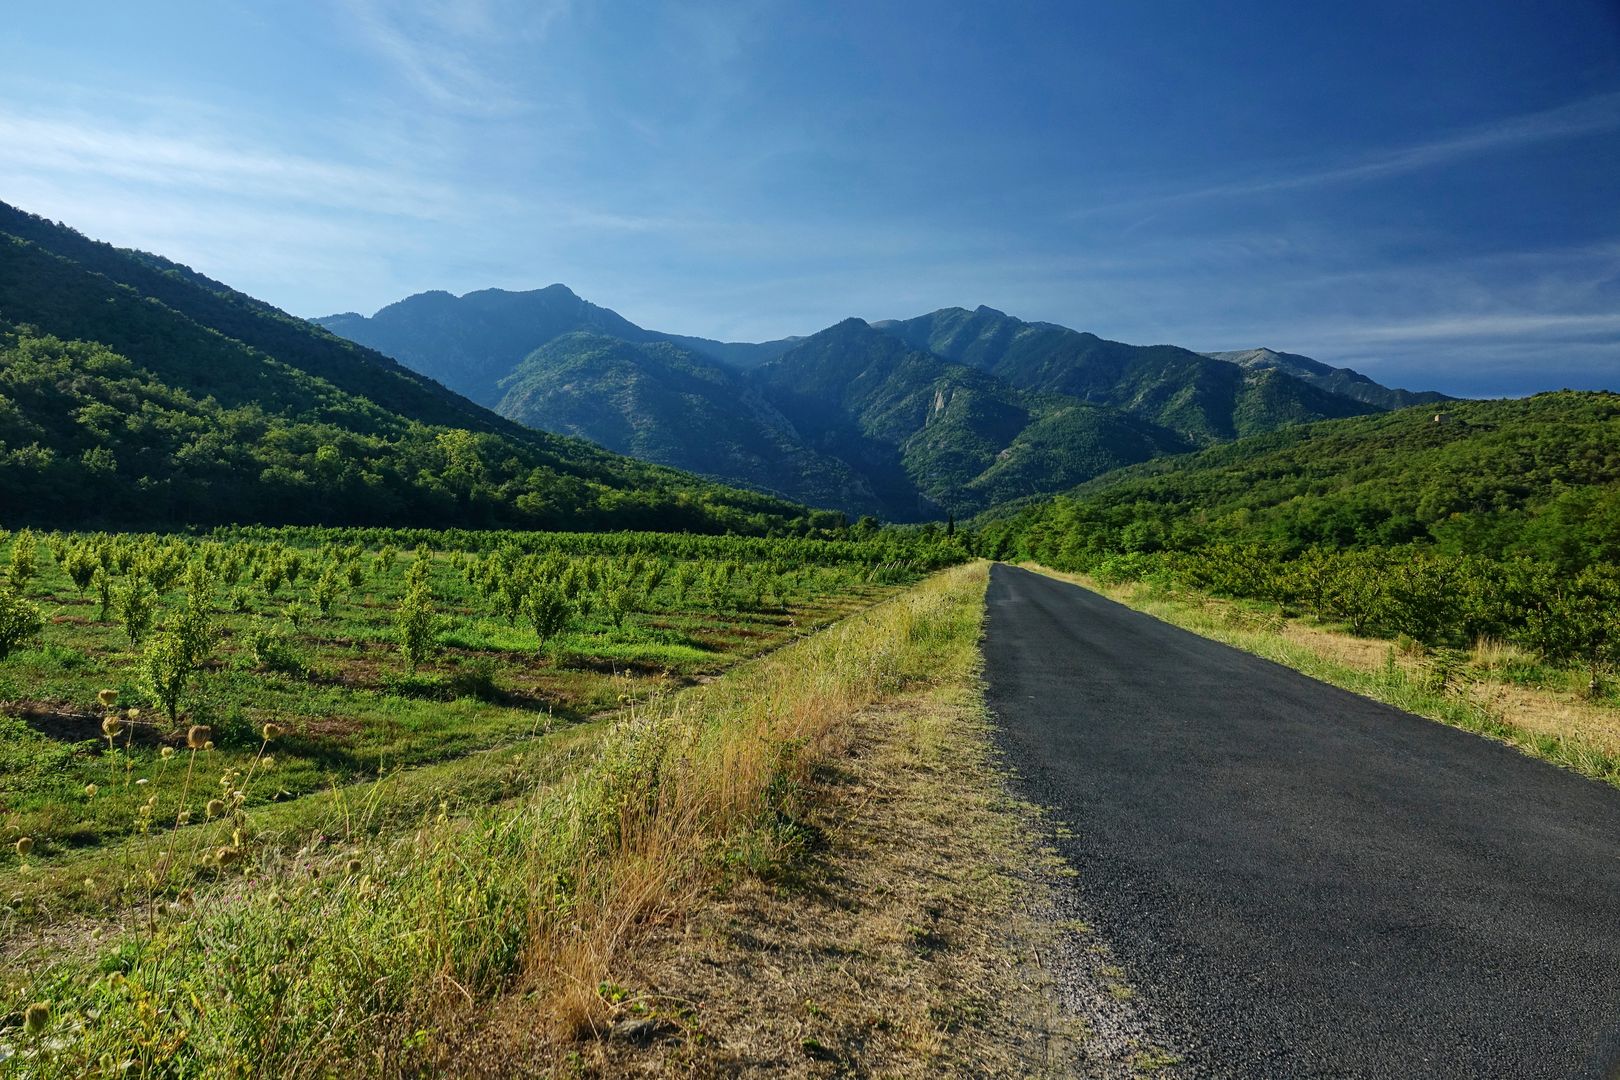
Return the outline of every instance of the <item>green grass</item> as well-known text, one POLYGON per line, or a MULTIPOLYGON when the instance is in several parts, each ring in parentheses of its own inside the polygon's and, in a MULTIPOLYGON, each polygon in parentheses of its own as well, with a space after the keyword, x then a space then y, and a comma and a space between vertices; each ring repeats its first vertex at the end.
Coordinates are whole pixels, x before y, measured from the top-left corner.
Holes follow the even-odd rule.
MULTIPOLYGON (((398 550, 386 570, 377 556, 392 534, 355 530, 259 530, 246 537, 55 536, 38 538, 38 568, 20 590, 47 618, 42 638, 0 660, 0 870, 6 881, 0 941, 43 922, 117 903, 169 845, 166 836, 193 832, 213 791, 196 785, 182 793, 173 778, 189 759, 183 737, 192 723, 211 726, 213 746, 193 766, 212 786, 228 770, 251 776, 242 810, 269 821, 284 839, 328 823, 332 793, 387 777, 399 789, 414 772, 434 776, 432 787, 454 802, 491 795, 486 769, 462 767, 489 752, 545 754, 572 729, 624 704, 692 684, 891 594, 900 582, 916 579, 918 569, 873 564, 863 545, 639 535, 635 551, 615 557, 591 555, 591 538, 492 533, 512 561, 553 559, 552 570, 578 574, 596 585, 594 609, 544 646, 521 618, 508 622, 470 572, 491 556, 473 533, 408 533, 423 549, 441 624, 434 651, 416 672, 405 670, 394 620, 414 554, 398 550), (157 562, 168 548, 182 564, 238 565, 235 584, 218 568, 206 599, 220 634, 199 675, 185 689, 177 722, 162 717, 137 673, 142 649, 131 645, 116 615, 100 620, 93 587, 85 597, 56 557, 78 543, 106 552, 115 564, 157 562), (293 603, 306 609, 296 628, 288 627, 289 659, 270 668, 255 661, 253 632, 286 624, 293 603), (343 584, 327 616, 320 616, 311 589, 323 565, 359 566, 360 585, 343 584), (138 705, 142 715, 110 743, 101 736, 100 689, 116 690, 119 711, 138 705), (600 597, 635 574, 643 584, 656 567, 662 574, 656 588, 637 587, 635 604, 615 625, 600 597), (269 593, 252 579, 262 568, 291 556, 305 563, 298 580, 269 593), (730 573, 732 585, 677 594, 674 578, 684 566, 701 576, 730 573), (285 729, 261 754, 261 729, 268 722, 285 729), (33 843, 26 860, 13 847, 23 836, 33 843)), ((180 610, 187 594, 181 571, 160 595, 159 622, 180 610)), ((177 894, 190 884, 189 871, 170 875, 166 891, 177 894)), ((0 533, 0 577, 16 545, 0 533)), ((400 815, 379 809, 374 818, 397 823, 400 815)), ((617 536, 594 547, 624 546, 617 536)))
MULTIPOLYGON (((984 574, 974 568, 949 573, 709 683, 643 700, 590 736, 573 726, 454 764, 478 763, 488 805, 435 798, 451 766, 430 766, 277 806, 245 806, 182 836, 138 838, 140 844, 184 843, 188 861, 204 860, 196 889, 138 909, 89 955, 67 955, 8 974, 0 1043, 39 1077, 119 1074, 128 1061, 137 1075, 391 1075, 440 1068, 492 998, 525 986, 531 1021, 574 1027, 598 1022, 605 1008, 601 992, 643 925, 666 916, 696 889, 726 873, 726 852, 762 845, 788 858, 802 831, 783 827, 800 816, 809 779, 855 710, 929 682, 943 662, 977 640, 984 574), (50 1003, 51 1019, 41 1036, 27 1036, 12 1022, 34 1001, 50 1003), (329 826, 304 833, 318 797, 329 826), (376 826, 390 812, 411 822, 404 830, 376 826), (301 844, 258 840, 285 835, 300 836, 301 844), (229 861, 207 857, 220 849, 239 851, 229 861)), ((161 898, 162 879, 132 889, 161 898)), ((217 764, 202 769, 211 785, 217 764)))

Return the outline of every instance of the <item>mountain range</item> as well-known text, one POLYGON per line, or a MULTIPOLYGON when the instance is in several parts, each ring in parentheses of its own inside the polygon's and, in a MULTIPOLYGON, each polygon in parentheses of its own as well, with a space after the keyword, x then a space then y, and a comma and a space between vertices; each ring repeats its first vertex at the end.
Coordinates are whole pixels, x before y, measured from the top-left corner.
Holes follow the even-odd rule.
POLYGON ((559 285, 528 292, 423 293, 387 306, 370 317, 348 312, 315 320, 334 333, 370 347, 523 425, 591 440, 615 451, 820 506, 905 521, 971 514, 1012 499, 1061 491, 1116 468, 1293 425, 1449 400, 1444 395, 1387 388, 1355 372, 1269 349, 1206 354, 1170 345, 1136 346, 1048 323, 1024 321, 987 307, 945 309, 904 321, 850 319, 811 335, 758 343, 724 342, 647 330, 559 285))
POLYGON ((0 519, 6 523, 131 528, 238 522, 574 528, 630 528, 757 532, 811 524, 809 510, 773 496, 727 487, 508 420, 372 349, 357 345, 164 258, 96 242, 69 228, 0 202, 0 519))

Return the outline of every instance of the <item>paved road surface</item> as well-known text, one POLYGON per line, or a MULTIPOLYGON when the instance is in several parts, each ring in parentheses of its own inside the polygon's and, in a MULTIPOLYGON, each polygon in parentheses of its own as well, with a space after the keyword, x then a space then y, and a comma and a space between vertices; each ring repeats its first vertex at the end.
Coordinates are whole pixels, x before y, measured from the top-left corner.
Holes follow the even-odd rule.
POLYGON ((1165 1024, 1193 1075, 1248 1077, 1607 1077, 1620 1041, 1620 793, 1480 738, 1380 705, 1136 613, 1080 588, 1000 564, 992 570, 985 649, 989 699, 1030 798, 1052 806, 1077 835, 1061 843, 1080 875, 1074 886, 1148 1005, 1165 1024))

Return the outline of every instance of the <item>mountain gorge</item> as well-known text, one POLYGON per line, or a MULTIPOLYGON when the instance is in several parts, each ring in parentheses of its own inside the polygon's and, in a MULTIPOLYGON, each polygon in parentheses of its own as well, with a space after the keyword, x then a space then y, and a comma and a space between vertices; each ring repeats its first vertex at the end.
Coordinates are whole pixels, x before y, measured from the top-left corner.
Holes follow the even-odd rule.
POLYGON ((316 320, 327 329, 384 352, 521 424, 593 440, 612 450, 851 513, 915 520, 970 514, 1007 500, 1061 491, 1116 468, 1302 423, 1356 416, 1445 398, 1389 389, 1353 372, 1287 353, 1204 354, 1170 345, 1134 346, 1052 324, 1026 322, 990 308, 950 308, 905 321, 847 320, 813 335, 756 344, 720 342, 647 330, 554 284, 533 292, 425 293, 388 306, 369 319, 351 313, 316 320))

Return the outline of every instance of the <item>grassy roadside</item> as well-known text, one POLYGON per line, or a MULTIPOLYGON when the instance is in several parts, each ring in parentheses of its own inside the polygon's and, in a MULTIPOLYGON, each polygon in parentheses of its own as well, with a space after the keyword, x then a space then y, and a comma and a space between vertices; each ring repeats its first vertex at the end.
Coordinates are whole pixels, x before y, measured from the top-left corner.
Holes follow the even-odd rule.
POLYGON ((565 1044, 535 1025, 526 999, 510 995, 457 1055, 456 1073, 492 1078, 535 1074, 541 1061, 567 1076, 992 1077, 1171 1075, 1175 1059, 1155 1042, 1152 1023, 1104 943, 1097 940, 1061 885, 1073 873, 1041 838, 1049 831, 1038 810, 1011 797, 979 681, 985 564, 936 579, 936 600, 953 612, 910 646, 929 674, 834 722, 805 781, 793 842, 760 861, 722 868, 675 918, 651 923, 612 968, 600 1038, 565 1044))
POLYGON ((845 741, 848 717, 936 680, 941 651, 977 636, 983 568, 947 571, 909 592, 707 685, 639 705, 604 735, 595 760, 515 803, 457 818, 442 807, 401 842, 367 844, 336 837, 290 853, 274 850, 234 877, 230 895, 183 896, 143 928, 108 927, 108 944, 93 963, 70 960, 6 988, 11 1011, 0 1024, 0 1046, 31 1075, 257 1075, 394 1074, 445 1067, 486 1020, 491 1001, 523 1000, 530 1024, 566 1036, 608 1029, 621 1003, 612 976, 647 929, 677 917, 718 880, 774 872, 811 842, 804 821, 814 774, 845 741), (41 1031, 24 1028, 25 1003, 49 1005, 29 1015, 41 1031))
POLYGON ((1029 563, 1026 568, 1077 584, 1164 621, 1284 665, 1309 676, 1424 717, 1507 743, 1523 752, 1620 788, 1620 709, 1583 699, 1563 672, 1541 672, 1527 656, 1506 645, 1483 641, 1466 653, 1428 652, 1392 641, 1361 638, 1311 619, 1288 617, 1273 605, 1220 599, 1186 588, 1143 582, 1111 584, 1029 563))

